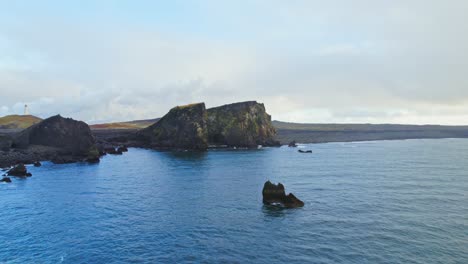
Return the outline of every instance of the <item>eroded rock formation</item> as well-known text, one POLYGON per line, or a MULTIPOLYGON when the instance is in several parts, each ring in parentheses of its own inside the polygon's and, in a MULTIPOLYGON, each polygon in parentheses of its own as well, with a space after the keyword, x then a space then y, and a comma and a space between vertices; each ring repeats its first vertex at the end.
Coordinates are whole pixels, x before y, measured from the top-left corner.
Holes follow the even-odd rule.
POLYGON ((264 185, 262 193, 263 197, 263 203, 267 205, 278 205, 283 206, 288 208, 303 207, 305 203, 295 197, 291 192, 286 196, 284 185, 280 183, 276 185, 268 181, 264 185))

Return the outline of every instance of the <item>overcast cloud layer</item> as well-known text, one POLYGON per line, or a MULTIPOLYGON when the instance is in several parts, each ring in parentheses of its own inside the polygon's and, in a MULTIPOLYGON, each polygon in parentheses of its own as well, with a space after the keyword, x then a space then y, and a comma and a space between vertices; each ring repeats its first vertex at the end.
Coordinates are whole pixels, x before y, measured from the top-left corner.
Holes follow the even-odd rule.
POLYGON ((468 124, 468 26, 465 15, 468 11, 468 1, 459 0, 408 0, 382 1, 378 0, 328 1, 74 1, 0 1, 0 115, 22 113, 24 104, 29 104, 31 114, 46 117, 57 113, 92 123, 161 117, 173 106, 202 101, 209 107, 244 100, 256 100, 264 103, 273 119, 297 122, 405 123, 468 124))

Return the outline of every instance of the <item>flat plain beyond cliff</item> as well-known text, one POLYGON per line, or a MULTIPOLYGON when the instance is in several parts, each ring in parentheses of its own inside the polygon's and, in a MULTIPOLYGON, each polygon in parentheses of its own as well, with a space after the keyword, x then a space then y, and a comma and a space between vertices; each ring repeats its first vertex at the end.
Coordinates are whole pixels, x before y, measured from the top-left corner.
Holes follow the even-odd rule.
MULTIPOLYGON (((429 125, 409 125, 387 124, 313 124, 297 123, 277 121, 271 121, 277 132, 276 139, 284 145, 294 140, 301 143, 349 142, 354 141, 391 140, 404 139, 445 138, 468 138, 468 126, 451 126, 429 125)), ((158 121, 159 117, 154 119, 140 120, 89 125, 93 132, 98 138, 103 137, 107 138, 112 137, 117 137, 133 133, 139 129, 145 128, 158 121)), ((0 134, 8 134, 20 131, 24 124, 22 116, 9 116, 8 121, 8 126, 0 126, 0 134), (15 123, 14 117, 19 117, 15 123)))

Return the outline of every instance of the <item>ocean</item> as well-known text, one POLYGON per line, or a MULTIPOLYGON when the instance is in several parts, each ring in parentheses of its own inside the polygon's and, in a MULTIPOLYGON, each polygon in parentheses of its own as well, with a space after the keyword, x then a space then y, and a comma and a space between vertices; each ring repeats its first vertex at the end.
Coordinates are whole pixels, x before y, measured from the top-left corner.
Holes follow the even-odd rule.
POLYGON ((122 156, 104 156, 99 164, 55 164, 44 162, 42 168, 28 167, 33 176, 26 179, 13 179, 13 183, 0 185, 0 263, 425 263, 468 263, 468 139, 381 141, 300 145, 300 149, 313 149, 313 154, 298 153, 298 149, 285 147, 253 150, 212 150, 205 152, 166 152, 132 148, 122 156), (265 207, 262 203, 262 187, 266 180, 284 183, 286 190, 305 202, 304 208, 284 209, 265 207))

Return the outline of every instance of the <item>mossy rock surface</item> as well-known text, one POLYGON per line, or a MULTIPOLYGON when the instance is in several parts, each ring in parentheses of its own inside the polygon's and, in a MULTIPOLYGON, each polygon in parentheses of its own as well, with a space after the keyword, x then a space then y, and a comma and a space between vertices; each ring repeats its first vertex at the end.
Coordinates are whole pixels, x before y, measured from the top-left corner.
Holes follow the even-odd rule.
POLYGON ((264 105, 253 101, 247 101, 238 103, 230 104, 208 109, 207 111, 208 117, 207 121, 208 127, 208 140, 211 144, 244 147, 255 147, 258 145, 270 146, 279 144, 274 139, 276 131, 271 122, 271 116, 267 114, 264 105))

